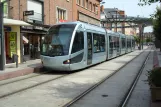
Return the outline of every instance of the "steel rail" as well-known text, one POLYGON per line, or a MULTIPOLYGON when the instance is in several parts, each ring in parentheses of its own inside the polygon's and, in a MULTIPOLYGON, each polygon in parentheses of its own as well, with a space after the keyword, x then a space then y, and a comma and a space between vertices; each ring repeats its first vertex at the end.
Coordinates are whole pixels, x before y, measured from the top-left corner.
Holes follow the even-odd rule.
POLYGON ((144 61, 144 62, 141 67, 139 71, 138 72, 138 73, 135 78, 132 84, 131 85, 131 86, 125 95, 124 99, 122 101, 119 106, 120 107, 126 107, 126 105, 128 102, 135 87, 141 75, 148 60, 152 49, 152 47, 146 58, 144 61))
POLYGON ((143 51, 138 55, 134 57, 134 58, 129 61, 124 65, 118 69, 114 72, 112 73, 108 76, 103 79, 89 88, 79 95, 69 102, 62 107, 70 107, 71 106, 79 100, 89 93, 93 90, 104 82, 111 77, 116 73, 119 71, 131 62, 135 59, 142 54, 143 54, 144 51, 143 51))

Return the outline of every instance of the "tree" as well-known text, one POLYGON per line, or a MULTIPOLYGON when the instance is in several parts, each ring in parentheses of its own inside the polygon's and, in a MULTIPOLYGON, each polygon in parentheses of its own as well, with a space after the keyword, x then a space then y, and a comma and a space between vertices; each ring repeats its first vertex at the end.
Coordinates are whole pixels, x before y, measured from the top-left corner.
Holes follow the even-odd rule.
MULTIPOLYGON (((153 16, 153 33, 156 38, 161 42, 161 9, 159 8, 157 8, 157 10, 153 16)), ((161 45, 160 47, 160 52, 161 50, 161 45)))
POLYGON ((156 38, 161 41, 161 9, 159 8, 157 8, 157 10, 155 14, 154 13, 153 24, 153 32, 156 38))
POLYGON ((152 3, 161 2, 161 0, 140 0, 140 3, 137 4, 141 6, 146 5, 151 5, 152 3))
POLYGON ((140 39, 139 36, 134 36, 134 38, 137 44, 139 44, 140 39))
POLYGON ((152 40, 149 36, 146 40, 147 44, 149 42, 152 42, 152 40))

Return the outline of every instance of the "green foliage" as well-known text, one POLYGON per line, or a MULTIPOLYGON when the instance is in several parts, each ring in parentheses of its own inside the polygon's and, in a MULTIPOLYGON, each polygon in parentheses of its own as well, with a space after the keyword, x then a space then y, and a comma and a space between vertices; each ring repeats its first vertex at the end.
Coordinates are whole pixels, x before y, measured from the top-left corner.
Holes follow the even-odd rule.
POLYGON ((153 22, 153 33, 157 39, 161 41, 161 9, 157 8, 157 10, 155 14, 154 13, 153 22))
POLYGON ((147 38, 146 41, 147 42, 152 42, 152 39, 151 38, 147 38))
POLYGON ((161 87, 161 67, 158 67, 153 69, 149 71, 148 72, 148 81, 150 85, 155 85, 157 87, 161 87))
POLYGON ((140 3, 138 3, 139 6, 150 5, 153 3, 160 2, 161 0, 140 0, 140 3))
POLYGON ((134 38, 137 44, 139 44, 139 40, 140 40, 139 36, 134 36, 134 38))

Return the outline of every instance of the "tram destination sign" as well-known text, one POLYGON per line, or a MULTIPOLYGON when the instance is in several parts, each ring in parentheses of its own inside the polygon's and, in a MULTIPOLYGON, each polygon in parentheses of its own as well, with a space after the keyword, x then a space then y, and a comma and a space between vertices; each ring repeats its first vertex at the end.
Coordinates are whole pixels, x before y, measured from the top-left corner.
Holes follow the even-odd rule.
POLYGON ((34 11, 32 10, 28 11, 24 11, 24 16, 34 15, 34 11))

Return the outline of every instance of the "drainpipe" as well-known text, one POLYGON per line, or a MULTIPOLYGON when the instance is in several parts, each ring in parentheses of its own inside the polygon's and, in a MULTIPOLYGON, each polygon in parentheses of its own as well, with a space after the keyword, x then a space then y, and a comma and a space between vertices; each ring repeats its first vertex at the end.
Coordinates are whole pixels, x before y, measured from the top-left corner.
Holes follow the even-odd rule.
POLYGON ((49 26, 50 24, 50 0, 49 1, 49 26))
POLYGON ((20 0, 19 1, 19 21, 20 19, 20 0))

